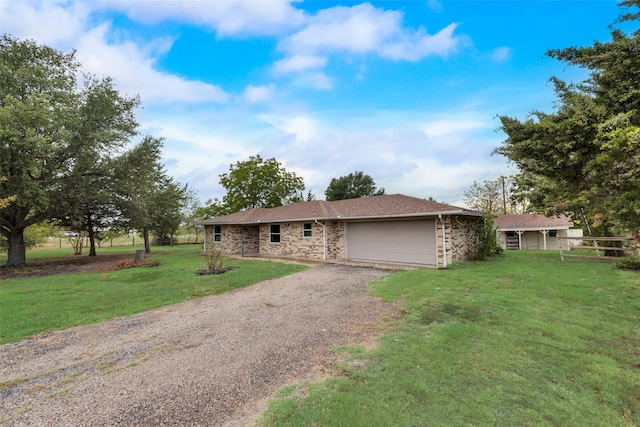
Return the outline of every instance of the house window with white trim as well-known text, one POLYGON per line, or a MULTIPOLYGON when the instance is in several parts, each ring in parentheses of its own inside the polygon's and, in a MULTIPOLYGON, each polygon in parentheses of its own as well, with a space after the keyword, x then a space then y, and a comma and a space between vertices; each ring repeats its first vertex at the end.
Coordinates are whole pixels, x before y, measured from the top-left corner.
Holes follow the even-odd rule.
POLYGON ((214 227, 214 242, 221 242, 221 226, 219 225, 215 226, 214 227))
POLYGON ((549 230, 549 237, 557 237, 558 231, 559 230, 549 230))
POLYGON ((308 238, 312 237, 312 224, 310 223, 303 223, 303 237, 308 238))
POLYGON ((280 243, 281 239, 280 230, 280 225, 278 224, 271 224, 270 227, 270 242, 273 243, 280 243))

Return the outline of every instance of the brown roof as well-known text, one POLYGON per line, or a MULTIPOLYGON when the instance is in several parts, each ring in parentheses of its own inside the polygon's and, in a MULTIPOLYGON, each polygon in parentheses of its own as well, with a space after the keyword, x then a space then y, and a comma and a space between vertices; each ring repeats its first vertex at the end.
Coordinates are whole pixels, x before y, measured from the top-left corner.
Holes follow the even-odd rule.
POLYGON ((550 217, 540 214, 503 214, 496 217, 494 221, 494 228, 506 231, 511 231, 529 229, 567 229, 573 226, 572 220, 568 217, 563 215, 555 217, 550 217))
POLYGON ((325 201, 317 201, 294 203, 274 208, 258 208, 209 219, 199 222, 199 224, 244 224, 309 220, 317 219, 321 220, 382 218, 426 216, 435 216, 439 214, 481 216, 480 212, 445 204, 398 194, 395 194, 329 202, 325 201))

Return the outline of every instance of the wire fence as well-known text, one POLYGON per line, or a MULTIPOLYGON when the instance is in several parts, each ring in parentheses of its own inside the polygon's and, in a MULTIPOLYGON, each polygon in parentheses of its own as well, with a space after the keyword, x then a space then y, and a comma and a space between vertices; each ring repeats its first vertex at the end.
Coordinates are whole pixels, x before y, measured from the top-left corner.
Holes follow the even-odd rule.
MULTIPOLYGON (((139 236, 122 236, 115 238, 97 240, 96 244, 98 248, 132 246, 132 247, 144 245, 144 239, 139 236)), ((152 238, 150 242, 154 245, 167 245, 172 244, 176 245, 189 244, 202 244, 204 240, 204 235, 187 234, 189 235, 181 235, 173 237, 173 242, 170 242, 169 239, 162 241, 152 238)), ((37 244, 34 248, 40 249, 73 248, 74 244, 73 240, 68 237, 61 237, 49 237, 46 242, 37 244)), ((83 248, 89 248, 89 239, 84 237, 82 245, 83 248)))

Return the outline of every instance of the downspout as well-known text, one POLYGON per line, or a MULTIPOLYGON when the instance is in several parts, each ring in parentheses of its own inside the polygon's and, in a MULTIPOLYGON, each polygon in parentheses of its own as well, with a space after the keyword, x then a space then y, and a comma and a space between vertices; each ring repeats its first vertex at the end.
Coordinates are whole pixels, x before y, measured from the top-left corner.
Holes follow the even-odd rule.
POLYGON ((316 219, 314 219, 315 223, 322 226, 323 230, 323 261, 326 261, 326 225, 321 223, 316 219))
POLYGON ((441 214, 438 214, 438 218, 439 218, 442 224, 442 229, 443 249, 443 268, 447 269, 447 258, 446 241, 446 237, 445 222, 441 214))

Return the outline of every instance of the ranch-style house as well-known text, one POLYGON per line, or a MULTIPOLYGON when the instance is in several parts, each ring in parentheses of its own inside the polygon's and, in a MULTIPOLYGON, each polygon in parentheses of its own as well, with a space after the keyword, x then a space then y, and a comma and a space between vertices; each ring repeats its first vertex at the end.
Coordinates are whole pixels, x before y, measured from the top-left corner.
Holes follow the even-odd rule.
POLYGON ((471 259, 476 255, 479 226, 483 223, 482 213, 441 203, 399 194, 334 201, 314 201, 294 203, 274 208, 256 208, 205 220, 198 223, 205 226, 205 249, 215 244, 226 254, 234 256, 253 256, 334 262, 344 261, 440 268, 446 268, 448 263, 471 259))

